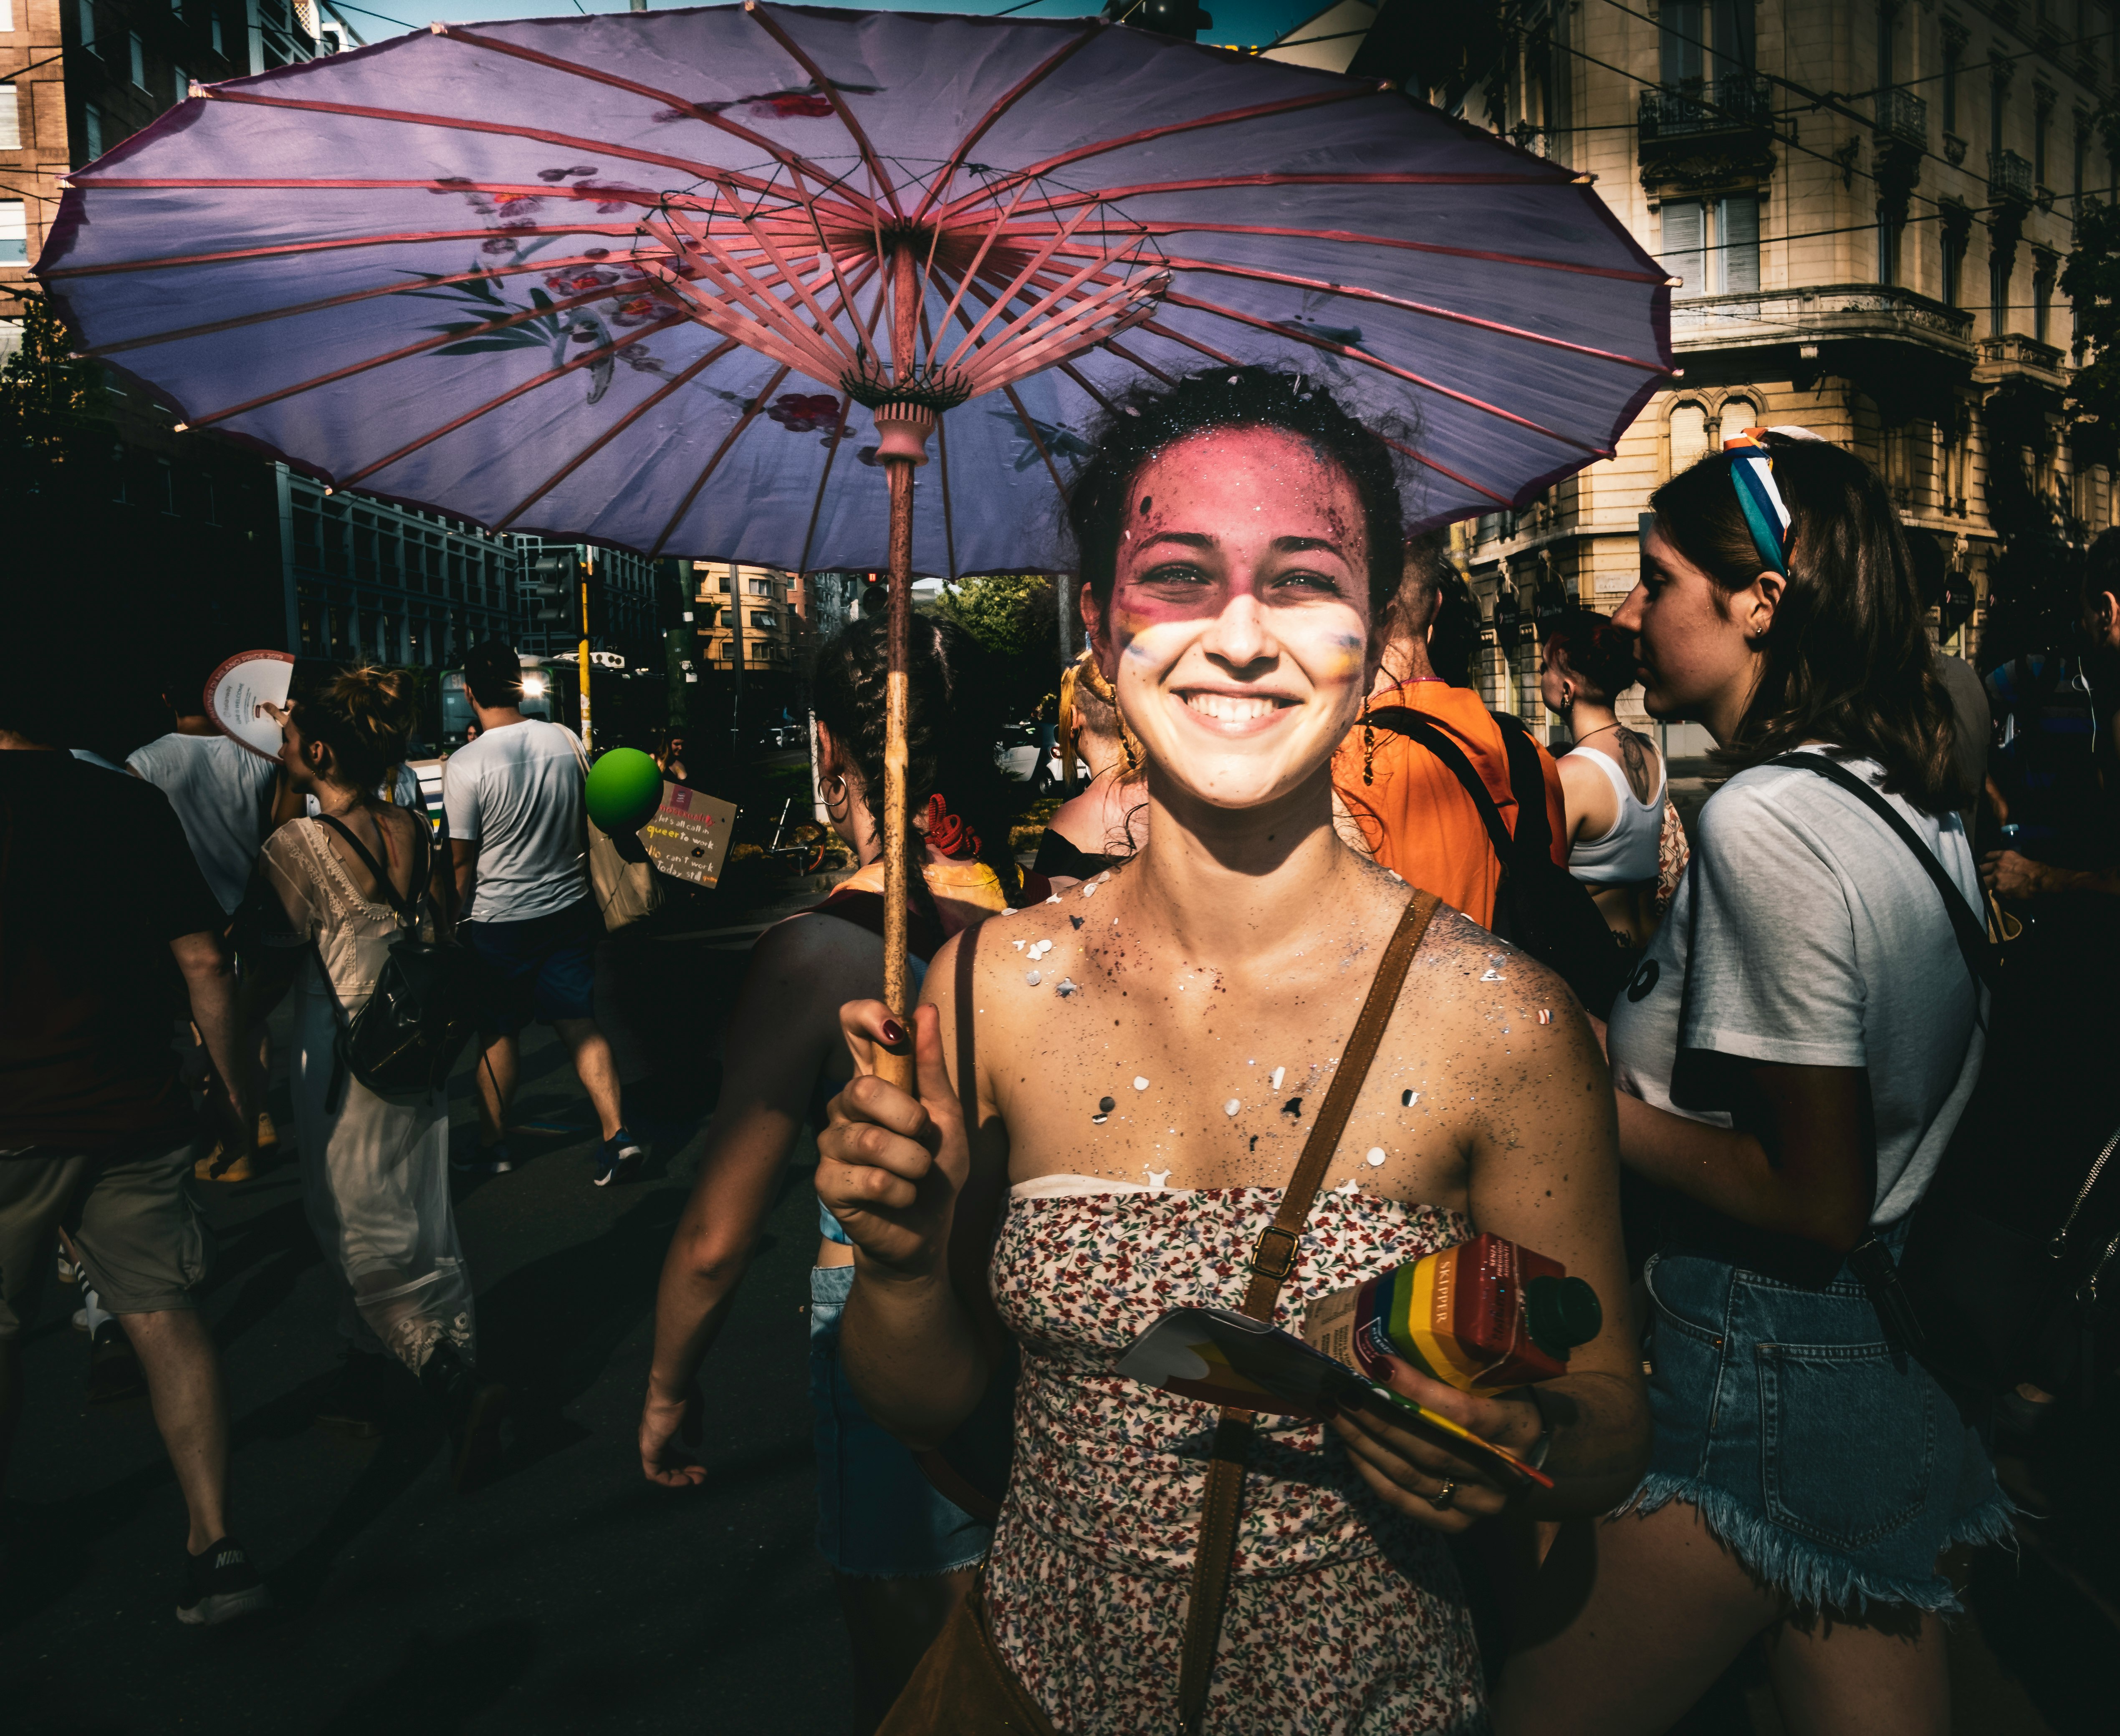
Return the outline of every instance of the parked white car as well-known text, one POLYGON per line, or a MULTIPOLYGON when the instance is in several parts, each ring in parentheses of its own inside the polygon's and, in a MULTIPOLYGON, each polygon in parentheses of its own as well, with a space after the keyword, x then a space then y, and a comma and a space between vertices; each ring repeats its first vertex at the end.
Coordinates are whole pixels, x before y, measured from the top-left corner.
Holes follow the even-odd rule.
MULTIPOLYGON (((1014 779, 1030 782, 1035 793, 1042 796, 1062 782, 1062 768, 1057 749, 1041 749, 1041 730, 1036 724, 1010 725, 1003 731, 995 750, 997 763, 1014 779)), ((1078 758, 1076 764, 1078 787, 1087 784, 1090 768, 1078 758)))

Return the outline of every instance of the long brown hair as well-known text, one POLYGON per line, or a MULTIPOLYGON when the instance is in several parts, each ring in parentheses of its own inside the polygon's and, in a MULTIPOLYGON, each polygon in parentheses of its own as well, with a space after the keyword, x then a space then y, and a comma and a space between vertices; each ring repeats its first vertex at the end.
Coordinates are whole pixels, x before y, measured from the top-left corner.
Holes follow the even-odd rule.
MULTIPOLYGON (((1774 480, 1791 514, 1787 582, 1766 639, 1762 675, 1737 729, 1716 756, 1737 768, 1760 764, 1809 740, 1826 741, 1881 762, 1886 787, 1931 815, 1944 815, 1971 800, 1953 759, 1955 721, 1936 668, 1909 550, 1884 485, 1864 461, 1833 444, 1768 433, 1760 438, 1774 458, 1774 480)), ((1713 453, 1662 485, 1650 499, 1665 538, 1713 579, 1725 598, 1750 587, 1765 567, 1737 499, 1729 454, 1713 453)))

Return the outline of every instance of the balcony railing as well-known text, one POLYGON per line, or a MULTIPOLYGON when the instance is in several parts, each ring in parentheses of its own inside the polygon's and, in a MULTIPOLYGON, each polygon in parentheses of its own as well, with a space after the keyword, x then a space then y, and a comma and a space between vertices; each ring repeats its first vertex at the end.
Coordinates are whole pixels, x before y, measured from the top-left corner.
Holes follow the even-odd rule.
POLYGON ((1675 91, 1645 89, 1640 92, 1638 118, 1641 138, 1644 142, 1710 133, 1764 128, 1771 118, 1771 91, 1769 81, 1763 76, 1738 73, 1675 91))
POLYGON ((2012 150, 1989 152, 1989 189, 1992 197, 2016 199, 2028 203, 2033 197, 2031 165, 2026 158, 2012 150))
POLYGON ((1927 104, 1922 98, 1903 89, 1890 89, 1880 91, 1876 96, 1878 131, 1919 146, 1927 143, 1927 104))

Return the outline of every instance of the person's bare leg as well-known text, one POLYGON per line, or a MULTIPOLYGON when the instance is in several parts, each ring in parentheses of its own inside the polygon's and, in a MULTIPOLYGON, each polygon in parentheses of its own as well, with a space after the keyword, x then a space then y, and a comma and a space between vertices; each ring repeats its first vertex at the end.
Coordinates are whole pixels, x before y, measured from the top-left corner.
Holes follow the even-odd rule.
POLYGON ((1665 1730, 1700 1697, 1749 1641, 1780 1618, 1784 1599, 1757 1580, 1709 1532, 1689 1504, 1674 1502, 1647 1516, 1636 1514, 1563 1528, 1550 1551, 1493 1701, 1496 1736, 1644 1736, 1665 1730))
POLYGON ((900 1694, 918 1663, 973 1582, 976 1569, 966 1568, 936 1576, 874 1578, 834 1574, 853 1659, 855 1683, 854 1736, 870 1736, 900 1694))
POLYGON ((569 1050, 574 1069, 597 1114, 602 1138, 610 1139, 621 1126, 620 1081, 616 1061, 610 1045, 593 1019, 554 1020, 553 1028, 569 1050))
POLYGON ((1776 1701, 1790 1736, 1948 1736, 1950 1709, 1946 1636, 1941 1618, 1901 1606, 1872 1610, 1854 1622, 1832 1615, 1791 1618, 1769 1634, 1768 1650, 1776 1701))
POLYGON ((517 1084, 518 1067, 517 1039, 512 1033, 493 1037, 486 1043, 475 1071, 477 1082, 477 1099, 483 1144, 489 1146, 501 1143, 505 1136, 506 1118, 517 1084))
POLYGON ((188 1551, 197 1555, 227 1534, 226 1492, 229 1428, 226 1399, 217 1354, 207 1325, 197 1310, 183 1309, 121 1316, 148 1384, 154 1415, 189 1514, 188 1551))

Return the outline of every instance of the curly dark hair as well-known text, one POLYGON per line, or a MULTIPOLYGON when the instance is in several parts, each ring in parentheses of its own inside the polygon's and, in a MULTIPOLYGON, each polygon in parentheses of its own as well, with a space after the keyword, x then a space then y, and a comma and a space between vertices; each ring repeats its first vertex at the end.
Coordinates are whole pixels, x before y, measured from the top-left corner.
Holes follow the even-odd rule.
POLYGON ((1479 605, 1463 575, 1445 563, 1434 575, 1438 599, 1429 645, 1430 662, 1438 676, 1449 686, 1468 689, 1473 687, 1472 664, 1479 650, 1483 620, 1479 605))
MULTIPOLYGON (((1878 760, 1885 770, 1885 787, 1932 815, 1945 815, 1971 801, 1954 757, 1955 716, 1937 674, 1908 541, 1885 485, 1865 461, 1835 445, 1768 432, 1760 438, 1773 457, 1774 481, 1791 514, 1787 583, 1766 638, 1764 669, 1742 720, 1716 757, 1736 768, 1760 764, 1807 740, 1823 740, 1878 760)), ((1754 584, 1764 565, 1736 496, 1730 453, 1711 453, 1657 489, 1649 500, 1666 539, 1717 584, 1719 601, 1754 584)))
POLYGON ((1324 388, 1304 376, 1252 367, 1216 367, 1181 378, 1167 388, 1140 386, 1114 402, 1092 434, 1095 452, 1073 481, 1066 508, 1081 579, 1101 607, 1108 606, 1115 579, 1118 552, 1136 478, 1156 456, 1183 439, 1212 429, 1253 426, 1283 430, 1307 442, 1346 475, 1363 506, 1372 616, 1378 621, 1397 592, 1404 566, 1405 534, 1399 463, 1387 438, 1350 415, 1324 388))
MULTIPOLYGON (((994 871, 1011 905, 1024 901, 1024 879, 1010 840, 1018 804, 1016 791, 993 757, 997 725, 1007 713, 1007 688, 996 659, 969 632, 949 620, 916 614, 909 624, 908 655, 908 844, 917 836, 911 822, 933 795, 942 795, 947 809, 969 824, 979 838, 979 859, 994 871)), ((815 716, 853 761, 866 805, 881 834, 883 831, 888 620, 881 615, 853 622, 819 650, 812 673, 815 716)), ((923 875, 908 875, 913 897, 932 918, 937 915, 923 875)))
POLYGON ((1606 705, 1615 702, 1637 679, 1634 634, 1615 624, 1608 615, 1585 606, 1567 609, 1546 636, 1544 648, 1549 657, 1556 652, 1583 686, 1585 698, 1606 705))

